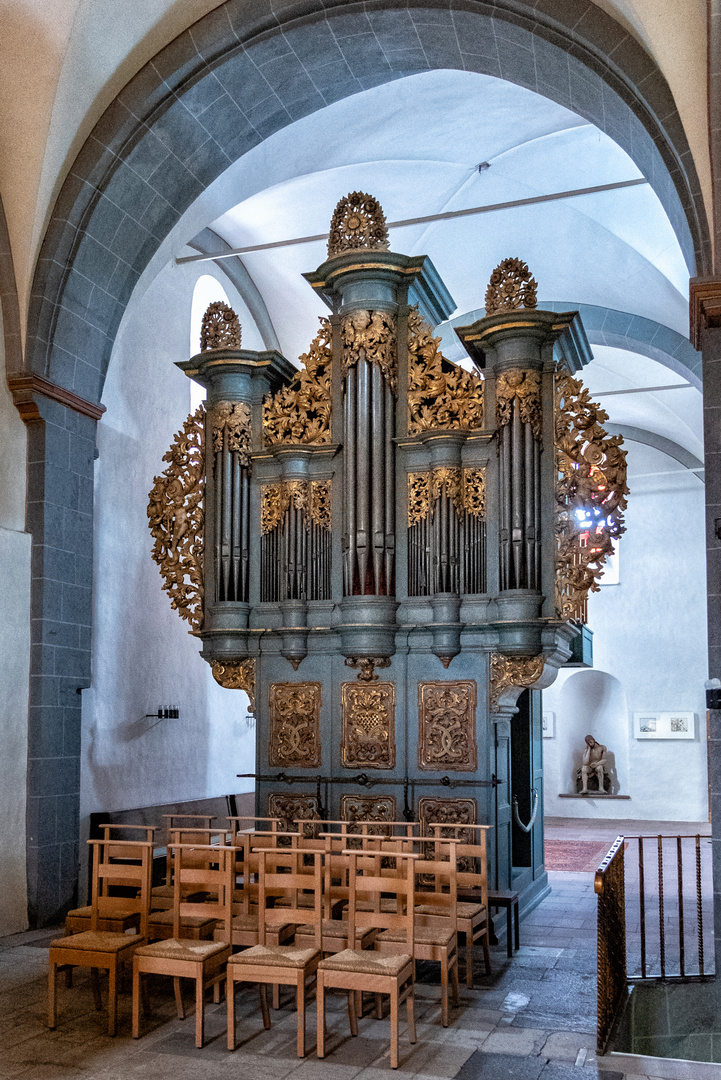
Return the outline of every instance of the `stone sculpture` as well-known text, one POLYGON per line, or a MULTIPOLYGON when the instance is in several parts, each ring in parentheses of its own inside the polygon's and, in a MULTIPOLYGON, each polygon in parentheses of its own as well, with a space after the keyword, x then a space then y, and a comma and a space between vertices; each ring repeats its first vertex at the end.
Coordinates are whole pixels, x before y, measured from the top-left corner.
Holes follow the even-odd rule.
POLYGON ((607 747, 597 742, 592 735, 587 735, 585 739, 585 748, 583 752, 583 761, 581 769, 577 772, 577 787, 580 782, 580 794, 591 794, 588 787, 589 778, 596 783, 596 792, 603 794, 608 793, 611 785, 611 779, 607 769, 607 747))

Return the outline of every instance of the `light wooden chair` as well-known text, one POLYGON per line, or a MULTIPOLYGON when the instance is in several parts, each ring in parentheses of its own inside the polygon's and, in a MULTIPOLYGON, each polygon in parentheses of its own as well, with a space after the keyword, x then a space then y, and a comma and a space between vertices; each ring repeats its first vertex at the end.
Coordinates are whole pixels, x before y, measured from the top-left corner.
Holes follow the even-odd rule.
MULTIPOLYGON (((141 905, 139 895, 135 899, 125 896, 122 903, 112 910, 106 909, 106 913, 98 922, 97 929, 101 932, 124 933, 131 929, 139 930, 140 925, 141 905)), ((103 840, 108 843, 113 839, 127 839, 116 835, 121 832, 138 833, 137 839, 141 841, 152 842, 157 827, 140 825, 116 825, 107 823, 100 826, 103 840)), ((65 936, 81 933, 91 928, 92 903, 69 911, 65 920, 65 936)), ((107 847, 108 856, 112 857, 112 847, 107 847)), ((126 849, 120 849, 126 852, 125 857, 129 857, 126 849)), ((91 855, 96 849, 90 848, 91 855)))
MULTIPOLYGON (((168 939, 174 936, 174 853, 177 845, 192 845, 196 850, 194 855, 185 854, 186 871, 193 864, 199 868, 209 866, 212 862, 212 855, 207 854, 206 849, 224 845, 227 837, 224 829, 199 827, 195 828, 172 829, 167 850, 167 872, 166 885, 151 890, 151 912, 148 927, 150 941, 168 939)), ((213 937, 216 920, 206 915, 183 915, 180 924, 180 937, 196 940, 208 940, 213 937)), ((183 902, 191 904, 201 904, 206 897, 205 893, 191 887, 184 889, 183 902)))
POLYGON ((414 864, 418 857, 411 853, 398 853, 393 857, 396 867, 381 870, 382 855, 346 849, 349 860, 349 940, 355 941, 358 927, 384 928, 397 934, 394 950, 382 955, 371 950, 348 949, 323 959, 318 967, 317 998, 317 1053, 319 1058, 325 1057, 325 993, 327 989, 341 989, 347 992, 349 1024, 352 1036, 358 1035, 358 1013, 362 1014, 362 993, 367 992, 390 995, 391 1047, 391 1067, 398 1068, 399 1005, 406 1000, 410 1043, 416 1043, 414 1012, 414 957, 415 943, 414 882, 414 864), (394 898, 396 910, 391 912, 380 911, 380 896, 388 893, 394 898), (359 899, 370 905, 371 911, 363 910, 358 904, 359 899), (361 1003, 358 1009, 356 995, 361 1003))
POLYGON ((259 944, 229 957, 227 972, 228 1049, 236 1049, 235 1020, 235 990, 238 983, 259 983, 264 1028, 270 1030, 271 1024, 266 992, 266 985, 276 987, 287 985, 295 988, 297 1015, 297 1055, 305 1057, 305 1018, 307 995, 312 986, 323 949, 322 852, 302 847, 288 849, 259 849, 259 944), (311 923, 315 930, 315 940, 310 948, 299 948, 293 945, 267 945, 267 927, 285 924, 289 916, 295 923, 311 923), (270 907, 269 903, 276 890, 290 890, 290 907, 270 907), (310 889, 313 894, 313 909, 298 908, 297 897, 310 889), (307 857, 312 866, 312 873, 301 868, 307 857))
POLYGON ((93 848, 92 871, 92 896, 90 929, 52 942, 49 951, 49 984, 48 1025, 53 1030, 57 1023, 57 967, 82 967, 91 968, 96 1009, 102 1008, 97 970, 107 969, 109 982, 108 999, 108 1035, 115 1036, 117 1021, 117 978, 124 965, 131 960, 135 952, 147 939, 147 923, 149 913, 153 850, 153 842, 89 840, 88 844, 93 848), (111 895, 110 890, 117 886, 136 887, 140 890, 140 932, 136 934, 103 931, 99 927, 127 902, 126 898, 111 895))
POLYGON ((459 933, 463 934, 465 939, 466 983, 469 988, 473 988, 473 948, 478 943, 482 945, 486 974, 491 974, 490 941, 490 923, 488 899, 487 862, 487 831, 493 826, 483 825, 465 825, 461 827, 451 827, 437 823, 430 823, 429 826, 437 840, 441 838, 442 833, 454 832, 460 841, 456 844, 456 854, 459 868, 457 876, 459 897, 457 923, 459 933), (472 839, 467 842, 469 831, 472 839))
MULTIPOLYGON (((341 915, 349 900, 349 859, 342 846, 348 841, 348 834, 326 833, 321 836, 325 846, 324 869, 324 894, 323 955, 335 954, 350 947, 365 949, 372 948, 376 934, 376 927, 356 927, 355 946, 349 940, 349 921, 341 915)), ((311 924, 297 927, 295 934, 295 944, 299 947, 311 947, 315 937, 315 929, 311 924)))
POLYGON ((133 1039, 140 1036, 142 976, 149 974, 173 976, 178 1018, 185 1018, 180 978, 192 978, 195 983, 196 1015, 196 1047, 202 1047, 204 1042, 204 994, 209 987, 218 988, 225 979, 225 966, 231 951, 230 943, 233 882, 233 849, 225 845, 174 844, 174 922, 172 938, 145 945, 136 950, 133 960, 133 1010, 132 1029, 133 1039), (181 937, 181 919, 185 916, 199 916, 213 920, 221 920, 224 928, 222 940, 196 941, 181 937), (215 898, 197 903, 183 901, 183 889, 185 885, 198 887, 215 898), (198 855, 203 856, 199 866, 198 855))
MULTIPOLYGON (((252 852, 252 844, 260 842, 255 832, 238 832, 235 837, 236 860, 241 853, 241 862, 235 866, 232 912, 231 941, 233 948, 249 948, 260 943, 259 916, 259 869, 260 857, 258 851, 252 852), (242 875, 237 872, 242 867, 242 875)), ((266 925, 266 944, 281 945, 293 940, 296 924, 290 920, 285 923, 271 923, 266 925)), ((286 899, 287 890, 266 890, 267 900, 273 899, 275 905, 280 906, 278 902, 286 899)), ((277 847, 269 844, 268 850, 271 854, 277 847)), ((220 935, 219 928, 214 934, 220 935)))
MULTIPOLYGON (((458 1007, 457 888, 456 843, 447 843, 448 859, 437 859, 417 858, 414 865, 416 887, 421 879, 432 884, 432 889, 414 892, 415 917, 414 956, 416 960, 433 961, 440 964, 441 974, 441 1006, 442 1026, 449 1026, 448 988, 451 981, 454 1003, 458 1007)), ((398 943, 403 937, 402 930, 396 928, 383 931, 376 937, 375 950, 385 954, 397 951, 398 943)))

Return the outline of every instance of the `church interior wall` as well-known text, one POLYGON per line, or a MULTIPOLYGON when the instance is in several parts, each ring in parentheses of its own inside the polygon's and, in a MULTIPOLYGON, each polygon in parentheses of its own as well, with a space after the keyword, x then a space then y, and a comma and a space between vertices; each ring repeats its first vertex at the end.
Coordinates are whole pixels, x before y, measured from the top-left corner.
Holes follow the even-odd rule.
POLYGON ((593 632, 594 670, 567 669, 543 695, 543 711, 555 713, 555 738, 544 738, 545 812, 549 816, 682 821, 706 821, 708 812, 704 681, 707 676, 705 604, 704 491, 700 479, 654 448, 627 442, 630 496, 626 515, 627 531, 619 542, 619 585, 605 585, 589 598, 589 625, 593 632), (570 793, 586 734, 591 734, 615 755, 619 794, 630 795, 630 800, 560 799, 559 792, 570 793), (633 731, 633 712, 659 712, 677 710, 695 713, 694 740, 635 739, 633 731))

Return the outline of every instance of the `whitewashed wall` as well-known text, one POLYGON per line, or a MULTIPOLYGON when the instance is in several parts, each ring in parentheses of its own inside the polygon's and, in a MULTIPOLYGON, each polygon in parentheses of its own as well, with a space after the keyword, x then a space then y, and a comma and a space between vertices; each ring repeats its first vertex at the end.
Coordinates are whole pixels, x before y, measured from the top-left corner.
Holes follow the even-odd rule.
MULTIPOLYGON (((83 727, 81 783, 81 817, 86 828, 89 813, 216 796, 252 789, 252 781, 240 781, 235 774, 254 770, 254 728, 246 720, 247 697, 243 692, 226 690, 215 684, 208 665, 200 658, 198 641, 187 633, 189 628, 171 608, 157 567, 150 557, 152 542, 147 523, 147 498, 155 476, 167 466, 161 459, 189 412, 189 380, 173 363, 187 358, 193 286, 200 273, 215 273, 204 264, 201 270, 166 268, 141 297, 135 296, 118 335, 103 396, 107 411, 100 422, 95 480, 95 578, 92 688, 83 692, 83 727), (164 720, 145 716, 171 704, 180 706, 180 719, 164 720)), ((245 347, 264 347, 246 309, 226 277, 218 276, 241 320, 245 347)))
POLYGON ((594 671, 566 671, 543 695, 543 710, 555 712, 555 738, 544 740, 545 780, 545 813, 550 816, 685 821, 707 821, 707 795, 704 682, 707 677, 704 532, 704 492, 701 480, 658 451, 632 442, 627 444, 631 493, 626 518, 627 532, 620 541, 620 584, 604 587, 589 600, 589 624, 594 633, 594 671), (630 801, 561 799, 558 793, 572 791, 574 768, 579 765, 584 736, 590 733, 615 754, 620 793, 630 795, 630 801), (633 712, 684 710, 696 713, 694 741, 636 740, 633 736, 633 712))

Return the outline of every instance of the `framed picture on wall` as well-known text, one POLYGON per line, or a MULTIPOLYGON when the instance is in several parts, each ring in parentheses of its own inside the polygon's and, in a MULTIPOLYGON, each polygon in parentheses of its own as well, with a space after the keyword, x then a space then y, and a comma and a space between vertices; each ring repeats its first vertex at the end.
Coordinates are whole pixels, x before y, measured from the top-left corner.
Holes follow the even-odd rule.
POLYGON ((681 710, 655 713, 649 712, 634 712, 634 738, 639 739, 676 740, 680 739, 693 740, 695 736, 695 713, 681 710))
POLYGON ((555 713, 551 711, 544 711, 542 714, 542 732, 543 738, 555 738, 555 713))

